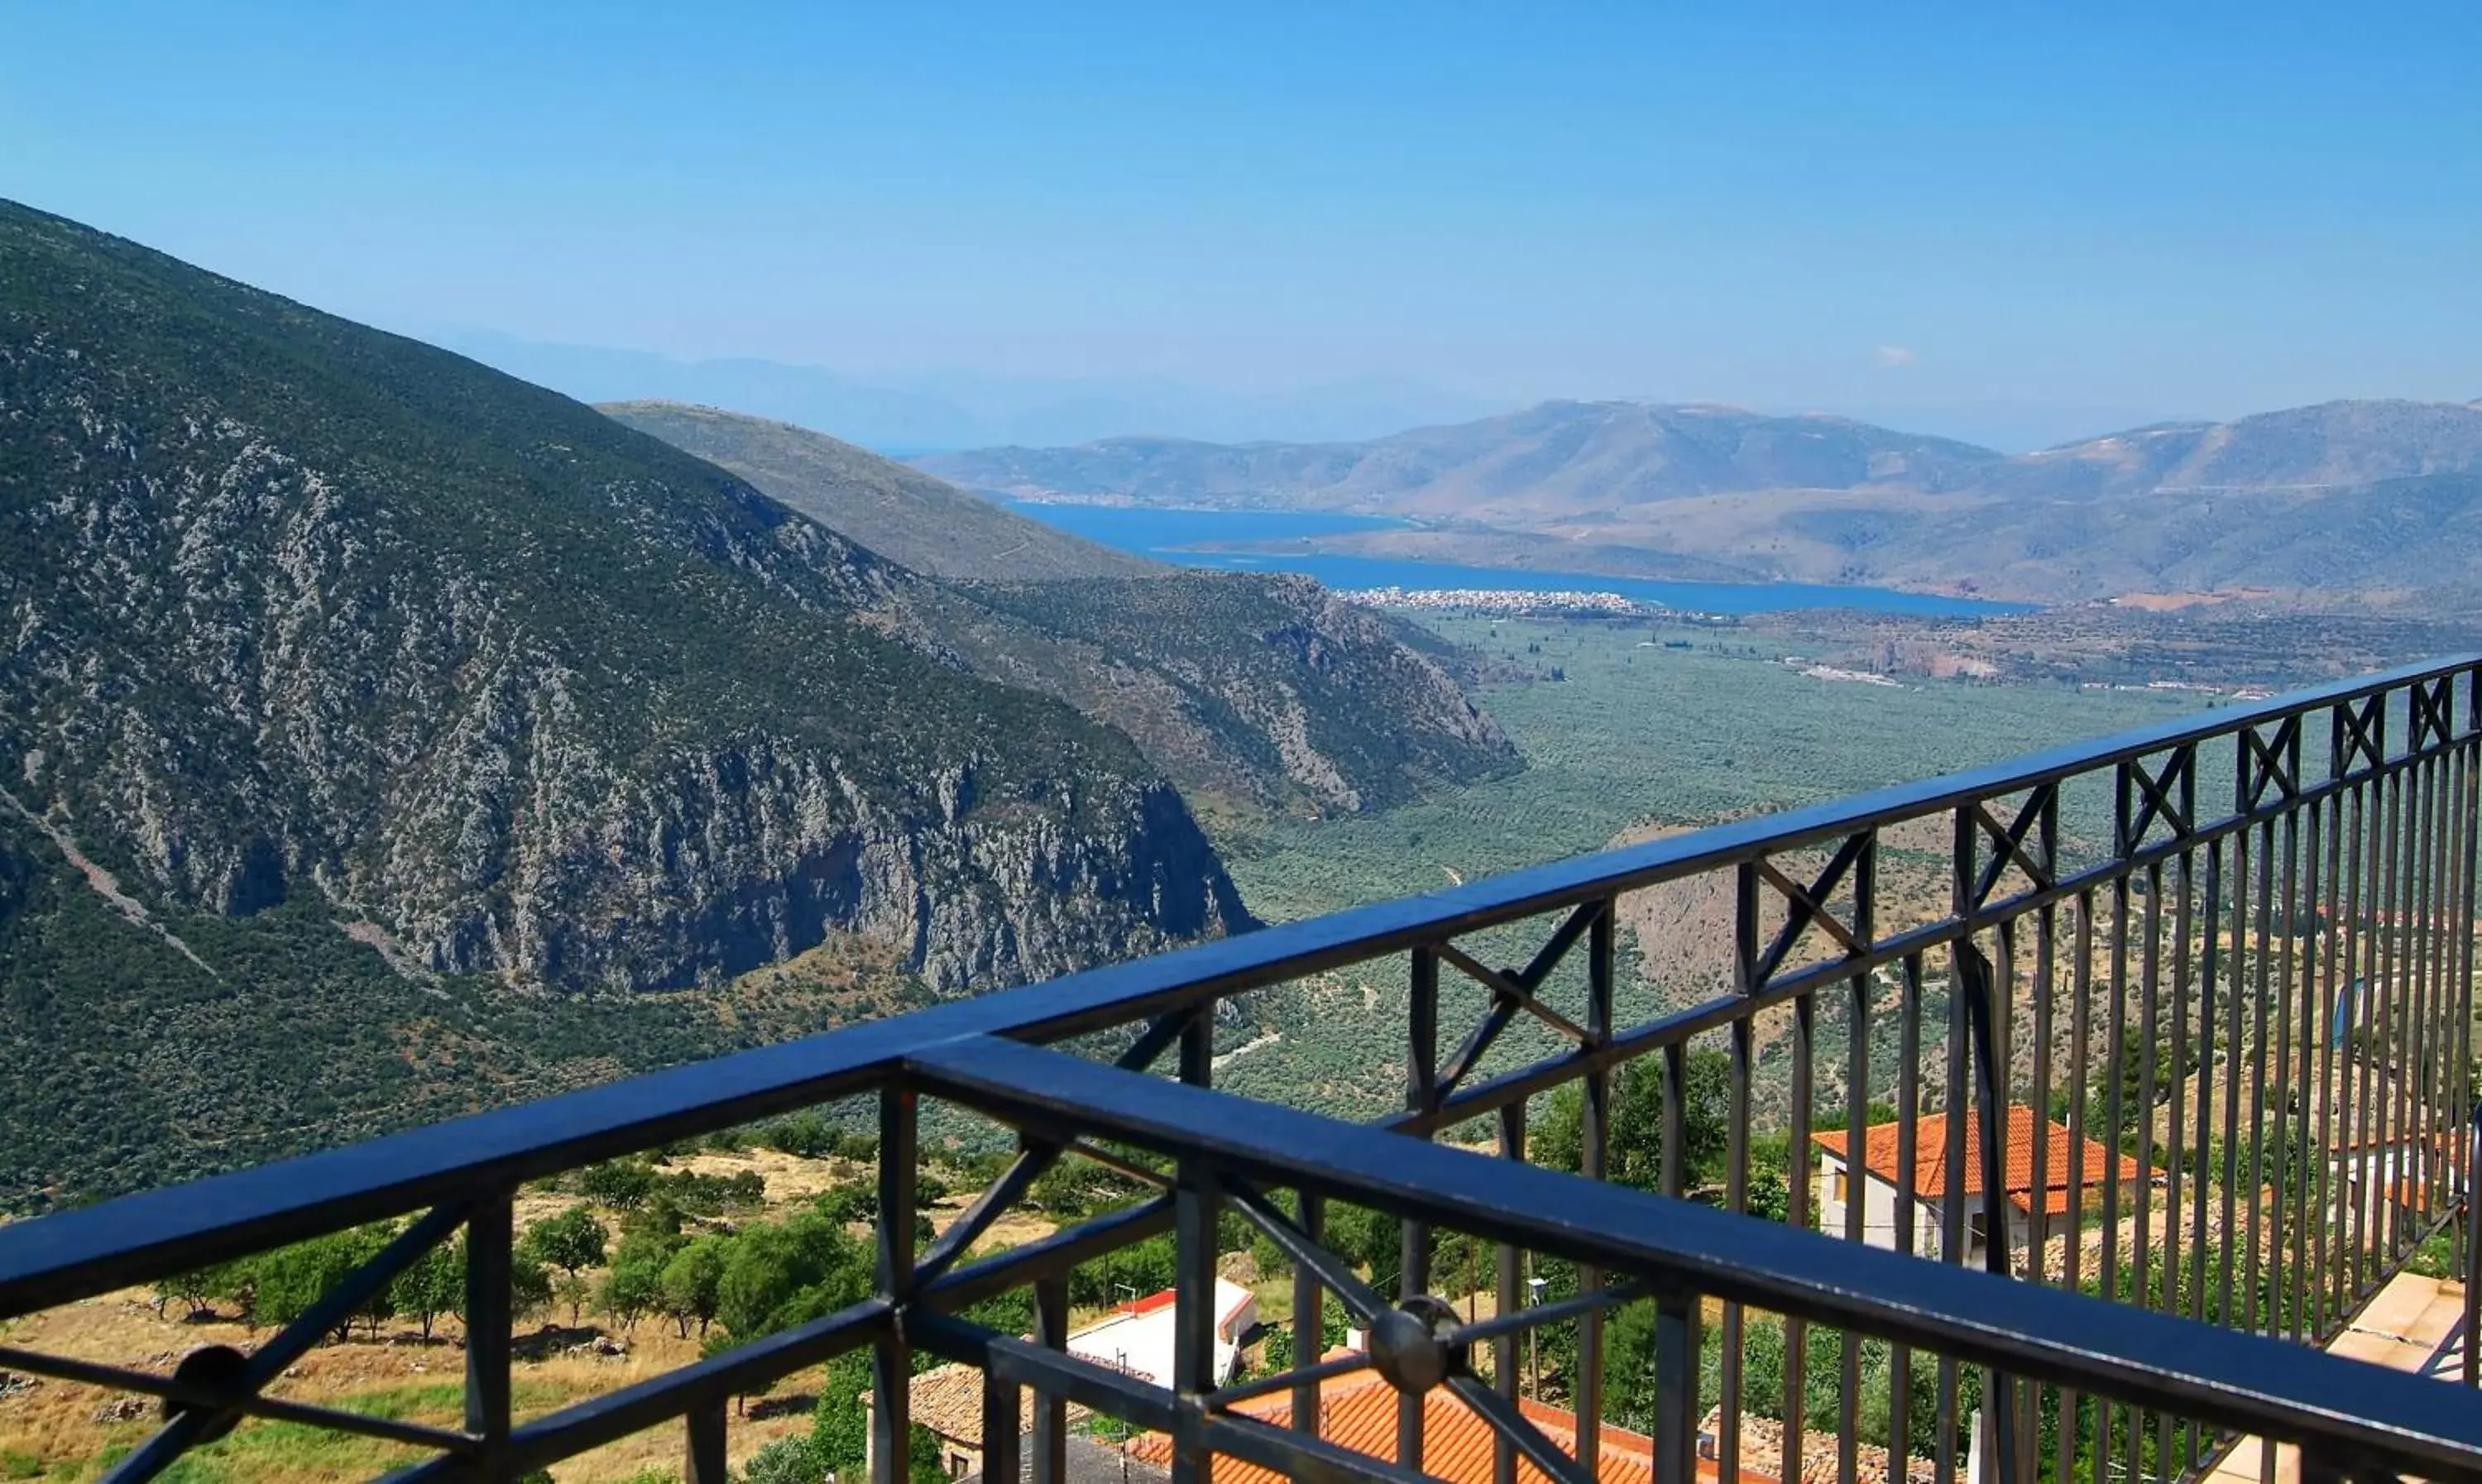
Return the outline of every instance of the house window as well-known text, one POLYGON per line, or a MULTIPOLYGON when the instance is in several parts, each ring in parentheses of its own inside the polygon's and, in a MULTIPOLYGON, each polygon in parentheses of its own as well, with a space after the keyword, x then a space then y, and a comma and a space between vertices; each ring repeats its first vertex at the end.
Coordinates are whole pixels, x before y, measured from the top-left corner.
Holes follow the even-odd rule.
POLYGON ((1849 1198, 1846 1173, 1840 1169, 1834 1172, 1832 1176, 1832 1201, 1837 1204, 1846 1203, 1849 1198))

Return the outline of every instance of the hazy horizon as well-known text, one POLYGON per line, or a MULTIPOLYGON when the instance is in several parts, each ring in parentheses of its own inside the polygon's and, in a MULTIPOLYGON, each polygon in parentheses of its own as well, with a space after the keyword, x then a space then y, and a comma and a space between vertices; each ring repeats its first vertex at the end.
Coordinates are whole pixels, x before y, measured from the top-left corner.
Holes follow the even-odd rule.
POLYGON ((2088 7, 2066 14, 1685 13, 1613 5, 1559 11, 1083 8, 1067 16, 975 5, 918 12, 721 11, 697 19, 629 7, 367 11, 274 3, 232 13, 118 4, 28 12, 0 61, 0 191, 337 313, 436 339, 600 349, 673 362, 763 361, 961 405, 964 427, 1007 426, 1047 396, 1189 425, 1103 431, 1345 437, 1400 414, 1440 421, 1558 398, 1723 402, 1779 411, 1826 411, 2018 450, 2159 418, 2216 418, 2341 397, 2482 397, 2482 300, 2469 285, 2481 235, 2481 13, 2443 4, 2363 16, 2316 9, 2088 7))

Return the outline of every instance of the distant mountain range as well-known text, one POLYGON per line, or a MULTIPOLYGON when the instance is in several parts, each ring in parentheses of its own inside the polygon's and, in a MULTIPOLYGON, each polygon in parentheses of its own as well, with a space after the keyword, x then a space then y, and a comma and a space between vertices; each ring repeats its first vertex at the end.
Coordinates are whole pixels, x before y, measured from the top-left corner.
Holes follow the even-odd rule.
POLYGON ((1321 539, 1322 548, 1606 573, 1880 584, 2059 601, 2147 592, 2265 588, 2305 600, 2472 596, 2482 586, 2482 404, 2337 401, 2220 423, 2160 423, 2020 456, 1829 416, 1781 417, 1724 407, 1557 402, 1506 415, 1359 442, 1213 444, 1123 437, 1069 448, 1000 448, 919 458, 919 466, 972 488, 1011 495, 1175 505, 1339 510, 1402 517, 1419 527, 1321 539))
POLYGON ((999 443, 1066 443, 1128 433, 1217 439, 1284 438, 1313 440, 1370 437, 1410 426, 1469 418, 1497 410, 1487 401, 1399 379, 1365 377, 1298 390, 1259 395, 1217 391, 1155 378, 1041 380, 957 372, 864 378, 812 366, 748 358, 686 361, 642 352, 532 341, 488 332, 451 331, 427 338, 496 368, 587 402, 658 399, 719 407, 822 430, 876 450, 904 452, 962 448, 999 443))

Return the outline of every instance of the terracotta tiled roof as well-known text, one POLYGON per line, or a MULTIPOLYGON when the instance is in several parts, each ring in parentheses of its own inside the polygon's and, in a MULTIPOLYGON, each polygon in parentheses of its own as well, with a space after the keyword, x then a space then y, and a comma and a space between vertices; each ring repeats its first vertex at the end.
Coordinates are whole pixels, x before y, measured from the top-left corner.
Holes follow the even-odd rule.
MULTIPOLYGON (((958 1362, 922 1372, 911 1379, 909 1388, 911 1420, 954 1443, 979 1450, 983 1440, 983 1370, 958 1362)), ((1018 1413, 1023 1426, 1032 1428, 1038 1395, 1029 1389, 1021 1393, 1018 1413)), ((1072 1425, 1089 1416, 1088 1410, 1071 1403, 1067 1410, 1072 1425)))
MULTIPOLYGON (((2065 1126, 2043 1119, 2023 1104, 2009 1107, 2003 1176, 2005 1192, 2020 1211, 2032 1211, 2039 1191, 2046 1214, 2067 1213, 2074 1139, 2065 1126), (2037 1126, 2048 1128, 2044 1171, 2035 1170, 2034 1144, 2037 1126)), ((1953 1182, 1947 1165, 1948 1120, 1945 1114, 1928 1114, 1914 1121, 1914 1191, 1919 1196, 1932 1199, 1980 1194, 1982 1165, 1977 1119, 1966 1116, 1962 1180, 1953 1182)), ((2123 1184, 2147 1178, 2144 1166, 2095 1139, 2083 1139, 2081 1183, 2087 1193, 2099 1192, 2116 1170, 2123 1184)), ((1900 1123, 1875 1124, 1865 1131, 1862 1163, 1871 1174, 1893 1184, 1901 1184, 1900 1123)), ((1846 1130, 1825 1130, 1812 1133, 1813 1143, 1850 1162, 1846 1130)))
MULTIPOLYGON (((1367 1369, 1327 1381, 1322 1387, 1320 1435, 1329 1443, 1388 1462, 1395 1461, 1398 1391, 1375 1371, 1367 1369)), ((1453 1392, 1439 1388, 1425 1396, 1422 1469, 1427 1475, 1450 1484, 1489 1484, 1493 1477, 1496 1433, 1453 1392)), ((1598 1476, 1606 1484, 1652 1484, 1651 1438, 1607 1425, 1600 1430, 1598 1476)), ((1520 1411, 1556 1444, 1573 1453, 1576 1444, 1574 1416, 1532 1401, 1519 1401, 1520 1411)), ((1281 1474, 1260 1466, 1218 1454, 1213 1471, 1218 1484, 1287 1484, 1281 1474)), ((1291 1425, 1290 1393, 1281 1392, 1241 1403, 1234 1411, 1279 1426, 1291 1425)), ((1174 1454, 1170 1437, 1149 1433, 1130 1442, 1130 1452, 1150 1463, 1169 1464, 1174 1454)), ((1516 1472, 1521 1484, 1550 1484, 1547 1476, 1520 1455, 1516 1472)), ((1698 1476, 1711 1484, 1717 1476, 1712 1462, 1701 1462, 1698 1476)), ((1774 1480, 1745 1470, 1744 1484, 1777 1484, 1774 1480)))
MULTIPOLYGON (((1783 1426, 1778 1420, 1745 1415, 1741 1418, 1738 1461, 1742 1478, 1783 1475, 1783 1426)), ((1840 1440, 1835 1435, 1804 1431, 1802 1446, 1801 1484, 1835 1484, 1840 1477, 1840 1440)), ((1856 1477, 1860 1484, 1892 1484, 1891 1458, 1887 1449, 1866 1444, 1856 1444, 1856 1477)), ((1700 1458, 1711 1458, 1722 1428, 1722 1408, 1711 1409, 1701 1424, 1700 1458)), ((1909 1460, 1905 1484, 1941 1484, 1938 1468, 1933 1460, 1915 1457, 1909 1460)), ((1960 1475, 1951 1475, 1950 1484, 1958 1484, 1960 1475)))

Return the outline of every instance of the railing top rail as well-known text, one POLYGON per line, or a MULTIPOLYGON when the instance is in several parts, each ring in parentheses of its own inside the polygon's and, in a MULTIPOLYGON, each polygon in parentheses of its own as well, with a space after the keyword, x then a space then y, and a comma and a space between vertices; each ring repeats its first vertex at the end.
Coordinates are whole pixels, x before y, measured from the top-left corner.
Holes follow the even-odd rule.
POLYGON ((2482 1394, 2242 1331, 1849 1241, 1807 1230, 1294 1110, 1253 1105, 1250 1118, 1232 1117, 1233 1095, 1117 1070, 1021 1043, 980 1038, 925 1048, 908 1066, 926 1093, 953 1097, 1054 1138, 1074 1131, 1209 1163, 1220 1177, 1305 1190, 1651 1282, 1684 1296, 1713 1296, 1917 1346, 1931 1353, 2268 1438, 2317 1445, 2333 1460, 2443 1477, 2482 1478, 2482 1394))
POLYGON ((1586 901, 1988 798, 2418 683, 2482 670, 2482 652, 2407 665, 2240 707, 2228 707, 1923 781, 1487 878, 1426 895, 1396 899, 748 1051, 0 1228, 0 1318, 30 1312, 247 1253, 842 1097, 886 1078, 911 1050, 984 1034, 1042 1043, 1094 1031, 1586 901))

